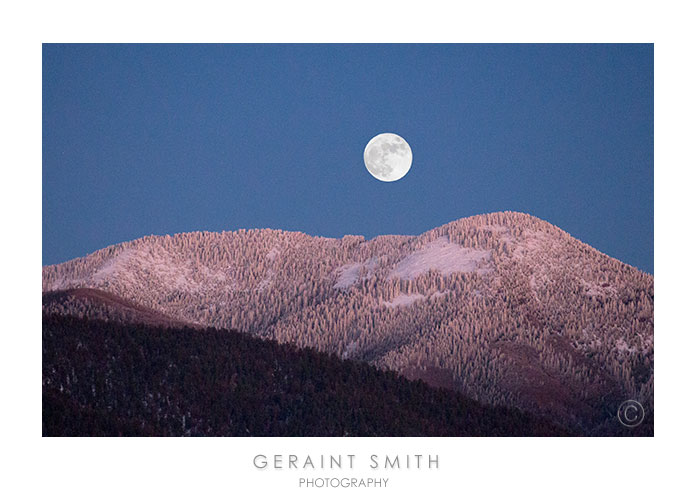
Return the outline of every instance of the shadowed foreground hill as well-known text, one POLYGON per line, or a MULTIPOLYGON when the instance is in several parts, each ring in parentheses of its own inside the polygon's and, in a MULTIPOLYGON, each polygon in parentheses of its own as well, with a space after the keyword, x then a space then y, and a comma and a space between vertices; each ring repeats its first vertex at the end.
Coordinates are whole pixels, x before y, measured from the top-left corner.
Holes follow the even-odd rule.
POLYGON ((43 318, 43 436, 113 435, 312 436, 492 436, 567 435, 567 431, 511 408, 485 406, 450 390, 433 388, 420 381, 410 381, 391 371, 383 371, 364 363, 341 359, 335 356, 254 338, 235 331, 134 325, 51 315, 43 318))

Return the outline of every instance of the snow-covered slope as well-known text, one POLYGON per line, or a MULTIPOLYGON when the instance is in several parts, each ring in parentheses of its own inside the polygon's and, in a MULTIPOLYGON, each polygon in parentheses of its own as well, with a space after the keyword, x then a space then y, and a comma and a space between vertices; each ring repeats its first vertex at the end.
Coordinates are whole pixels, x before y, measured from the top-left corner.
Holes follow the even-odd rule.
POLYGON ((434 376, 480 400, 568 417, 592 426, 604 420, 613 403, 631 397, 651 404, 653 385, 653 278, 584 244, 553 225, 526 214, 505 212, 460 219, 417 236, 381 236, 368 241, 358 235, 335 239, 308 236, 302 233, 270 230, 244 230, 220 233, 197 232, 170 236, 151 236, 109 247, 88 256, 43 269, 43 291, 85 287, 103 290, 185 322, 242 330, 275 340, 313 347, 429 380, 434 376))
POLYGON ((459 272, 468 273, 472 272, 485 273, 491 271, 488 266, 493 251, 465 247, 450 242, 447 236, 441 236, 414 252, 409 254, 394 267, 391 275, 403 279, 412 280, 429 271, 433 270, 445 275, 459 272))

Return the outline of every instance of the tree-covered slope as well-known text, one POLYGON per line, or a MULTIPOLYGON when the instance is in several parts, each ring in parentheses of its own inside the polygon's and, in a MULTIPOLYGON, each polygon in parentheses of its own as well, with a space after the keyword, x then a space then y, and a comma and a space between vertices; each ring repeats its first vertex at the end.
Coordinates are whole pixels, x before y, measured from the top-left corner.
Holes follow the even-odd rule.
POLYGON ((55 315, 43 319, 43 434, 47 436, 117 435, 200 436, 490 436, 567 435, 568 431, 514 409, 485 406, 450 390, 432 388, 420 381, 410 381, 391 371, 379 370, 367 364, 264 340, 227 330, 159 327, 146 325, 130 325, 55 315))

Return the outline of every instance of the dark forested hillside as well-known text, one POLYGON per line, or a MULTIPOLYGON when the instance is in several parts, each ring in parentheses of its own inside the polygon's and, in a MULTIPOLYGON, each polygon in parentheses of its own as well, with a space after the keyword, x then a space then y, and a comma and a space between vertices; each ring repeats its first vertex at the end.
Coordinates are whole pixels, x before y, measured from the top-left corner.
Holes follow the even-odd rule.
POLYGON ((410 381, 393 372, 315 351, 258 339, 229 330, 157 327, 142 324, 130 325, 53 314, 43 318, 43 434, 47 436, 115 435, 302 436, 490 436, 567 435, 573 433, 511 408, 485 406, 450 390, 433 388, 420 381, 410 381))

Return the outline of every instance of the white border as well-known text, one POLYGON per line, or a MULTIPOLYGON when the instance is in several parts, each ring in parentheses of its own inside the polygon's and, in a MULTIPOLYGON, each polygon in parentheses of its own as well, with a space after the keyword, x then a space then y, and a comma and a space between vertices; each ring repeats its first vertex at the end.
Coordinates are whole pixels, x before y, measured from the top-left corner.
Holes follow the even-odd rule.
POLYGON ((4 395, 2 424, 5 471, 4 501, 72 502, 223 502, 239 501, 338 501, 398 499, 414 502, 439 499, 497 502, 513 499, 534 502, 619 502, 684 501, 677 496, 689 496, 690 443, 695 415, 691 389, 695 356, 692 286, 696 284, 692 268, 694 164, 691 148, 694 142, 694 18, 686 9, 688 2, 626 2, 481 2, 470 5, 459 2, 428 1, 425 8, 402 2, 298 2, 150 2, 125 1, 97 7, 95 2, 15 2, 3 8, 2 81, 4 155, 2 193, 3 226, 3 265, 10 280, 2 290, 5 326, 0 370, 4 395), (41 42, 102 42, 308 42, 655 42, 655 191, 656 344, 657 366, 655 439, 159 439, 41 439, 39 383, 40 357, 39 285, 41 202, 41 42), (398 472, 388 490, 297 490, 289 473, 261 473, 250 465, 255 452, 293 453, 437 452, 442 460, 439 471, 426 473, 398 472))

